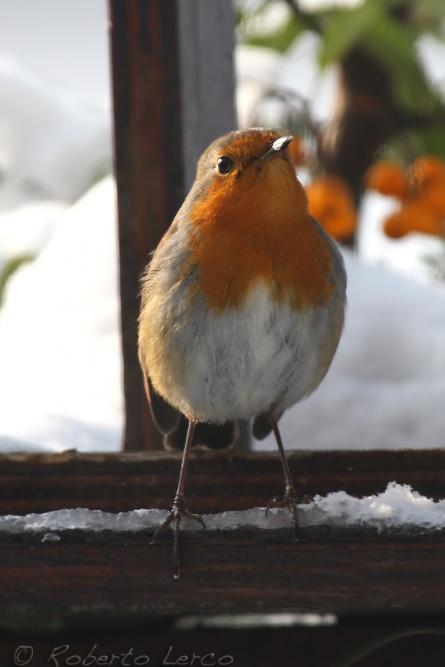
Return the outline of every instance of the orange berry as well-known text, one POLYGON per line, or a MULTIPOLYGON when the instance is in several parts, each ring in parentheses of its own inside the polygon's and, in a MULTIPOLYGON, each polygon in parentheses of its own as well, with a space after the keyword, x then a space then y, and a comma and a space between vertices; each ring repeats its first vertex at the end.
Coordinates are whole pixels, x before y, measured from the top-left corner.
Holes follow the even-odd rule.
POLYGON ((394 196, 401 199, 406 195, 408 188, 408 178, 404 170, 394 162, 388 161, 379 161, 372 165, 365 176, 366 187, 376 191, 384 195, 394 196))
POLYGON ((357 222, 357 215, 353 200, 352 195, 348 186, 343 180, 335 176, 328 175, 314 180, 306 189, 308 200, 309 213, 321 224, 328 233, 338 240, 345 240, 353 234, 355 230, 357 222))
POLYGON ((340 241, 344 241, 352 236, 356 227, 356 216, 355 211, 344 211, 341 215, 333 216, 329 219, 325 221, 325 225, 323 225, 326 231, 334 238, 340 241))
POLYGON ((407 227, 402 217, 397 213, 391 215, 384 221, 383 230, 386 236, 390 238, 397 239, 401 238, 407 235, 410 231, 407 227))
POLYGON ((396 212, 391 215, 385 220, 383 228, 386 235, 392 238, 400 238, 411 232, 418 232, 431 235, 440 236, 444 234, 445 228, 443 221, 427 206, 419 199, 417 200, 411 200, 405 204, 396 212))
POLYGON ((419 199, 423 204, 431 209, 438 216, 442 218, 445 217, 445 180, 443 183, 436 181, 434 181, 425 186, 419 195, 419 199))
POLYGON ((445 232, 445 227, 443 222, 439 217, 433 215, 423 216, 417 221, 417 224, 414 230, 415 231, 430 235, 437 236, 443 236, 445 232))
POLYGON ((433 183, 440 182, 445 185, 445 162, 436 156, 430 155, 424 155, 415 160, 411 168, 414 179, 421 189, 428 186, 433 183))

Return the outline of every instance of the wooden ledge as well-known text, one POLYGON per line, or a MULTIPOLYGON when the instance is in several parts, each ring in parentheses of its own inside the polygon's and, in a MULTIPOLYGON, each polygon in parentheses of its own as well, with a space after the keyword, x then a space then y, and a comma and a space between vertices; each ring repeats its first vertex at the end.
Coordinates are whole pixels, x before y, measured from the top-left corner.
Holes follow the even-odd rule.
POLYGON ((42 541, 43 533, 14 535, 2 533, 0 547, 0 615, 57 615, 67 617, 81 613, 174 615, 184 613, 232 613, 281 611, 310 612, 314 611, 339 614, 405 611, 416 612, 445 612, 445 578, 442 571, 445 558, 445 531, 423 534, 407 531, 380 533, 370 529, 324 529, 308 528, 301 530, 299 542, 291 542, 287 530, 249 530, 190 532, 183 535, 182 544, 183 565, 180 581, 173 581, 170 565, 171 535, 162 536, 157 544, 150 546, 148 532, 122 533, 79 531, 58 531, 60 542, 42 541))
MULTIPOLYGON (((176 488, 180 455, 170 453, 118 454, 84 454, 71 451, 58 454, 16 454, 0 455, 0 514, 19 514, 77 507, 85 507, 113 512, 124 511, 142 507, 169 508, 176 488)), ((410 484, 422 494, 438 499, 445 496, 445 449, 428 450, 368 451, 295 451, 289 454, 290 465, 298 491, 311 496, 341 490, 356 496, 382 492, 390 480, 410 484)), ((229 452, 217 453, 194 451, 190 462, 187 495, 190 509, 204 513, 263 506, 282 489, 282 471, 277 452, 255 452, 245 453, 229 452)))
MULTIPOLYGON (((335 613, 428 612, 445 612, 445 532, 391 531, 380 533, 370 529, 302 528, 297 544, 290 541, 288 530, 248 530, 193 532, 183 536, 183 575, 179 582, 173 581, 170 568, 171 534, 163 535, 158 544, 150 546, 148 533, 64 531, 59 542, 42 541, 43 535, 0 533, 0 615, 30 615, 91 613, 173 615, 184 613, 232 613, 286 611, 335 613)), ((20 514, 78 507, 117 512, 143 507, 170 508, 175 489, 179 466, 179 454, 82 454, 67 452, 57 455, 0 455, 0 510, 2 514, 20 514)), ((419 492, 435 498, 445 497, 445 452, 441 450, 411 451, 300 451, 290 454, 290 465, 299 491, 312 494, 343 490, 358 496, 383 491, 389 481, 411 484, 419 492)), ((187 498, 190 510, 211 513, 261 506, 282 489, 281 467, 276 453, 211 453, 195 451, 191 459, 187 498)))

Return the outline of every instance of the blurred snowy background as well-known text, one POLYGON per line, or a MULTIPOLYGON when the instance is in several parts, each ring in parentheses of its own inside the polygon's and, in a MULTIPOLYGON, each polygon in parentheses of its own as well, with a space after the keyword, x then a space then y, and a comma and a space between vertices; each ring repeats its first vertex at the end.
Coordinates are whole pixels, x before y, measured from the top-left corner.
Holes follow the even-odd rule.
MULTIPOLYGON (((106 0, 21 0, 1 0, 0 11, 0 450, 117 450, 120 446, 123 407, 118 313, 115 191, 112 173, 111 125, 106 0)), ((289 447, 322 448, 444 447, 445 417, 445 284, 437 268, 443 260, 444 243, 438 238, 414 232, 397 241, 386 237, 381 230, 383 218, 398 205, 393 198, 369 192, 362 201, 357 252, 343 250, 349 277, 349 306, 345 331, 334 365, 317 393, 283 416, 283 435, 289 447)), ((311 117, 323 122, 333 108, 337 71, 331 66, 320 72, 317 63, 318 36, 303 31, 285 53, 258 46, 239 45, 236 55, 239 125, 251 125, 258 116, 265 89, 272 85, 292 90, 309 100, 311 117)), ((438 94, 443 95, 445 87, 445 45, 429 35, 416 44, 429 77, 437 83, 438 94)), ((267 18, 267 26, 283 20, 286 3, 270 3, 275 6, 267 18)), ((261 113, 273 123, 276 111, 269 99, 261 113)), ((269 439, 260 447, 275 448, 269 439)))

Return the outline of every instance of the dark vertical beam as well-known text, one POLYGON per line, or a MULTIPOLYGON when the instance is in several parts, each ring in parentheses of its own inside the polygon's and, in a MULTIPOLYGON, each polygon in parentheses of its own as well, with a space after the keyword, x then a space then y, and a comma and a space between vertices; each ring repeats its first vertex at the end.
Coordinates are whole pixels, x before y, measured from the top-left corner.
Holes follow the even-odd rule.
POLYGON ((110 0, 112 76, 113 80, 115 163, 118 197, 121 317, 125 414, 124 448, 129 451, 160 448, 160 439, 150 419, 143 388, 136 347, 137 320, 139 308, 139 279, 150 252, 156 246, 180 204, 183 188, 182 162, 176 158, 181 154, 181 123, 177 110, 179 106, 179 79, 177 45, 177 22, 176 3, 110 0))
POLYGON ((179 51, 181 66, 181 96, 182 102, 184 167, 185 183, 188 190, 194 179, 196 162, 202 152, 212 140, 225 132, 235 129, 233 52, 234 48, 234 15, 231 0, 220 0, 216 3, 205 0, 190 0, 178 3, 179 51))
POLYGON ((200 0, 134 0, 127 2, 120 0, 109 0, 114 112, 115 164, 118 198, 120 269, 121 321, 124 376, 125 416, 124 450, 131 451, 160 448, 160 439, 151 421, 145 399, 137 356, 137 320, 139 308, 139 279, 148 258, 172 220, 193 177, 197 155, 216 136, 235 127, 232 54, 233 50, 233 12, 230 0, 221 0, 217 3, 200 0))

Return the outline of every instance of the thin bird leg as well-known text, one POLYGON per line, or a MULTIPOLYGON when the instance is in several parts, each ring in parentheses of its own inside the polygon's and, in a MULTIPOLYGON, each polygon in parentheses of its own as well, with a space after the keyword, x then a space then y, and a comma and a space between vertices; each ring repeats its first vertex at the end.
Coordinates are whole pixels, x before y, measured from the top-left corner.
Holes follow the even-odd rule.
POLYGON ((267 518, 269 510, 273 507, 288 508, 292 515, 294 530, 294 536, 296 537, 299 524, 297 506, 297 497, 288 462, 285 452, 281 436, 276 419, 271 417, 270 422, 278 447, 284 476, 285 486, 284 495, 281 500, 275 498, 269 502, 266 508, 265 513, 267 518))
POLYGON ((181 465, 177 489, 171 510, 166 519, 162 524, 155 532, 150 543, 153 544, 156 540, 159 534, 166 530, 172 523, 174 532, 173 539, 172 564, 174 572, 174 579, 179 579, 180 573, 180 565, 179 542, 180 524, 183 517, 188 517, 198 522, 205 528, 205 523, 200 515, 191 513, 186 507, 184 493, 188 463, 189 456, 191 449, 196 426, 196 422, 190 420, 188 427, 181 465))

